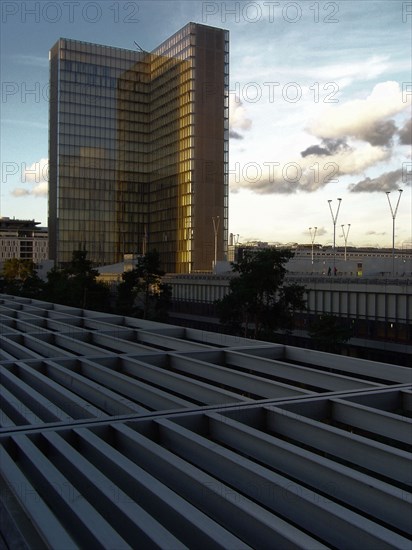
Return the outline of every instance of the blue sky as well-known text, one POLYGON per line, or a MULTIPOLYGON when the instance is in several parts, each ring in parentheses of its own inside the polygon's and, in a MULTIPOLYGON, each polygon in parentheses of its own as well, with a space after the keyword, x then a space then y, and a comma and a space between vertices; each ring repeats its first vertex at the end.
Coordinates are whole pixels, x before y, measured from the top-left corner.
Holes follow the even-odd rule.
POLYGON ((35 219, 47 225, 48 91, 48 51, 60 36, 120 47, 134 49, 134 41, 149 51, 191 20, 230 30, 231 129, 230 152, 230 179, 231 183, 229 231, 239 236, 240 241, 258 239, 273 242, 311 242, 309 227, 317 227, 316 243, 329 244, 333 238, 333 223, 327 200, 332 200, 332 211, 336 213, 338 198, 342 198, 337 224, 337 244, 344 244, 341 226, 350 227, 347 244, 392 246, 392 217, 385 191, 389 191, 393 210, 397 203, 399 187, 403 190, 396 217, 396 244, 403 247, 412 242, 411 144, 412 54, 412 1, 356 1, 200 2, 118 1, 96 2, 70 1, 63 2, 1 2, 1 72, 2 88, 1 111, 1 216, 35 219))

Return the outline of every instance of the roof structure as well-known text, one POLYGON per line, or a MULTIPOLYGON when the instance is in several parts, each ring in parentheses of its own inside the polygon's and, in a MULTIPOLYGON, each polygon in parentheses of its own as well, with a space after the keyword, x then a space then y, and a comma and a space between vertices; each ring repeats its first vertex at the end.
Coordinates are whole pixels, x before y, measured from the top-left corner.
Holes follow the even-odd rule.
POLYGON ((2 545, 12 548, 218 548, 229 549, 342 548, 411 548, 411 463, 412 412, 411 369, 403 367, 223 335, 10 296, 0 295, 0 371, 1 375, 0 460, 1 470, 0 512, 2 545))

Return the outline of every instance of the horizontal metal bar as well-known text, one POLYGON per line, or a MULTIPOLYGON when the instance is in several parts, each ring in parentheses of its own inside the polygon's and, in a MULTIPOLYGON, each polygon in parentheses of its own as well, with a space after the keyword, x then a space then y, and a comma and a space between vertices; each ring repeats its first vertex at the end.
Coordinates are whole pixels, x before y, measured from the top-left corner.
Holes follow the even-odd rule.
MULTIPOLYGON (((14 520, 17 524, 20 540, 13 540, 15 548, 18 541, 21 545, 25 541, 38 548, 40 543, 50 548, 76 549, 77 545, 64 528, 50 507, 45 502, 28 478, 21 470, 17 464, 0 445, 1 478, 5 481, 1 491, 2 499, 2 505, 6 507, 11 517, 7 521, 2 513, 2 530, 3 537, 8 530, 4 522, 14 520), (20 521, 23 514, 27 517, 29 521, 20 521), (13 503, 9 502, 13 498, 13 503)), ((6 543, 9 542, 6 537, 6 543)))
MULTIPOLYGON (((114 485, 111 479, 104 474, 55 432, 45 432, 44 437, 50 444, 54 464, 58 467, 69 484, 73 486, 77 498, 72 500, 75 507, 79 499, 84 498, 105 519, 116 532, 121 534, 127 545, 134 546, 165 548, 186 548, 183 544, 122 490, 118 485, 114 485)), ((107 549, 113 547, 103 539, 102 542, 107 549)), ((88 523, 88 518, 84 517, 81 523, 88 523)), ((77 530, 78 526, 70 526, 71 528, 77 530)))
MULTIPOLYGON (((61 523, 72 525, 72 531, 78 544, 92 548, 102 548, 106 547, 117 548, 130 548, 123 539, 85 498, 78 498, 79 492, 45 455, 41 453, 31 441, 25 436, 16 436, 11 436, 18 450, 16 462, 20 467, 26 478, 30 479, 30 484, 35 486, 36 491, 57 517, 61 523)), ((58 543, 56 548, 61 547, 58 543)))
POLYGON ((267 429, 284 436, 291 440, 307 445, 323 453, 327 453, 362 469, 366 469, 402 483, 410 484, 411 480, 410 459, 409 453, 343 430, 296 414, 292 411, 267 407, 267 429))
POLYGON ((289 385, 278 382, 274 382, 270 380, 250 374, 243 373, 236 370, 221 366, 214 365, 200 360, 178 355, 170 356, 173 369, 183 373, 188 373, 196 376, 234 388, 241 392, 250 393, 256 395, 261 398, 275 398, 287 396, 305 395, 312 394, 312 392, 289 385))
MULTIPOLYGON (((113 353, 104 349, 100 346, 96 346, 89 343, 85 342, 79 338, 76 338, 73 334, 71 337, 67 336, 57 333, 53 334, 53 340, 55 344, 60 347, 64 350, 68 350, 76 355, 93 355, 97 356, 102 355, 107 355, 113 353)), ((60 356, 55 354, 56 357, 60 356)))
POLYGON ((377 379, 384 380, 388 382, 407 383, 412 383, 412 373, 411 369, 395 365, 390 365, 373 361, 327 353, 320 353, 313 350, 287 346, 285 351, 286 353, 286 358, 292 361, 299 361, 304 363, 327 367, 346 374, 351 373, 364 376, 367 379, 377 379))
POLYGON ((123 367, 123 371, 127 374, 138 374, 139 378, 143 380, 152 382, 178 393, 188 399, 192 399, 199 403, 211 405, 216 404, 246 402, 250 402, 250 399, 225 389, 216 387, 209 383, 192 379, 182 374, 171 372, 165 368, 159 367, 145 363, 144 357, 140 360, 134 359, 136 367, 132 367, 132 360, 127 359, 127 364, 123 367))
MULTIPOLYGON (((250 339, 237 336, 234 336, 222 333, 218 333, 185 327, 185 337, 190 340, 213 346, 213 348, 232 348, 250 346, 250 339)), ((267 345, 273 348, 277 344, 271 344, 259 341, 259 345, 262 346, 267 345)), ((280 347, 284 346, 278 345, 280 347)))
MULTIPOLYGON (((35 359, 43 358, 44 354, 42 355, 33 351, 26 347, 25 343, 21 344, 10 338, 6 336, 0 336, 0 349, 14 359, 30 359, 37 358, 35 359)), ((20 333, 19 338, 20 340, 20 333)))
MULTIPOLYGON (((112 390, 126 396, 143 407, 156 410, 166 410, 172 408, 190 407, 194 405, 190 402, 182 399, 145 383, 120 372, 95 363, 89 360, 81 360, 81 366, 82 374, 112 390)), ((134 374, 138 375, 137 369, 134 374)))
MULTIPOLYGON (((364 430, 392 439, 405 443, 412 446, 412 420, 395 414, 370 408, 358 403, 350 402, 338 399, 332 399, 332 412, 334 420, 364 430)), ((412 477, 412 466, 410 470, 412 477)))
POLYGON ((15 321, 16 327, 20 332, 27 333, 43 333, 48 331, 47 326, 47 320, 44 318, 37 318, 28 320, 26 319, 22 320, 21 318, 15 321))
MULTIPOLYGON (((0 430, 8 430, 16 426, 16 423, 18 419, 18 414, 12 414, 16 412, 10 409, 16 404, 12 402, 11 404, 6 403, 4 398, 2 397, 0 409, 0 430), (12 418, 10 415, 13 415, 13 420, 12 418)), ((25 424, 28 422, 22 422, 25 424)))
POLYGON ((247 355, 240 352, 226 352, 226 364, 253 371, 255 373, 261 373, 285 379, 287 383, 296 382, 320 388, 321 390, 338 391, 361 389, 372 387, 378 387, 382 386, 371 382, 350 377, 321 371, 314 368, 304 367, 294 364, 288 364, 281 361, 247 355))
POLYGON ((367 407, 378 410, 385 410, 389 412, 399 409, 405 409, 402 394, 403 390, 396 388, 386 387, 378 391, 363 393, 345 397, 345 401, 349 403, 358 403, 367 407))
POLYGON ((210 518, 144 470, 137 464, 128 458, 127 449, 123 449, 123 454, 118 450, 87 429, 78 428, 74 430, 78 437, 78 446, 83 456, 93 463, 98 464, 99 469, 107 476, 116 488, 125 492, 126 497, 135 500, 149 513, 185 544, 190 546, 196 540, 196 548, 210 549, 215 548, 247 548, 242 542, 210 518))
POLYGON ((320 542, 284 520, 265 509, 231 486, 208 474, 191 463, 174 454, 167 449, 124 425, 117 424, 113 426, 118 444, 127 450, 127 456, 133 459, 163 483, 180 495, 253 548, 280 548, 285 549, 300 548, 304 549, 313 548, 320 550, 326 547, 320 542))
POLYGON ((314 493, 303 486, 293 482, 225 448, 165 419, 160 419, 155 421, 159 425, 162 443, 169 449, 191 462, 211 475, 224 480, 246 496, 252 498, 275 513, 279 514, 297 524, 325 542, 343 548, 348 540, 356 540, 359 547, 372 548, 394 548, 405 548, 406 539, 370 520, 318 494, 314 493))
POLYGON ((172 337, 171 337, 142 330, 139 330, 137 337, 139 342, 156 346, 162 349, 181 352, 194 351, 204 349, 210 349, 212 346, 172 337))
MULTIPOLYGON (((16 356, 11 354, 7 352, 3 349, 0 349, 0 362, 3 363, 7 361, 17 360, 16 356)), ((2 345, 4 341, 3 340, 0 344, 2 345)))
POLYGON ((63 347, 54 333, 48 332, 49 333, 38 334, 34 336, 27 334, 23 335, 24 343, 29 348, 34 350, 45 357, 57 357, 68 356, 72 357, 79 354, 80 346, 76 340, 77 349, 76 347, 68 348, 63 347))
POLYGON ((16 395, 10 392, 3 384, 0 390, 1 420, 1 427, 4 428, 17 425, 34 424, 42 425, 44 423, 44 419, 40 418, 29 406, 26 399, 21 400, 16 395))
POLYGON ((34 412, 37 416, 41 418, 43 422, 62 421, 68 421, 72 420, 72 417, 68 415, 57 405, 45 397, 25 382, 13 374, 6 368, 3 367, 1 372, 2 384, 27 407, 34 412))
POLYGON ((51 360, 44 361, 45 370, 49 378, 57 382, 71 391, 79 395, 85 400, 106 413, 114 416, 134 413, 139 414, 146 411, 144 408, 139 406, 131 401, 103 386, 67 368, 61 366, 51 360))
POLYGON ((74 419, 93 418, 103 418, 108 416, 104 411, 94 406, 89 402, 83 399, 78 395, 68 390, 42 373, 38 364, 26 364, 21 361, 16 364, 19 378, 24 381, 29 385, 54 403, 58 404, 59 408, 64 411, 74 419))
POLYGON ((410 526, 410 504, 405 497, 405 491, 367 475, 289 443, 283 441, 275 437, 216 413, 207 413, 210 434, 212 438, 220 443, 246 455, 309 486, 332 499, 343 502, 388 524, 400 529, 410 526))
POLYGON ((116 337, 103 333, 91 333, 91 340, 93 345, 102 346, 108 348, 114 352, 122 353, 127 354, 134 354, 138 353, 142 351, 148 351, 153 352, 154 350, 150 346, 146 346, 138 342, 137 339, 134 341, 123 338, 121 333, 116 337))

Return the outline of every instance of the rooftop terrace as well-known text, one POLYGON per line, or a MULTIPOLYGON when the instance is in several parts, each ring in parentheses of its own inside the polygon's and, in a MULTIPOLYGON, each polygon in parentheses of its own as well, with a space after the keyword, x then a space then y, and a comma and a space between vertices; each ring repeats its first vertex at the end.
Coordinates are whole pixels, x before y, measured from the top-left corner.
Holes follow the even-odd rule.
POLYGON ((271 548, 410 548, 411 516, 412 369, 396 366, 74 308, 0 294, 0 349, 1 395, 0 438, 1 487, 0 498, 1 534, 5 547, 52 548, 271 548))

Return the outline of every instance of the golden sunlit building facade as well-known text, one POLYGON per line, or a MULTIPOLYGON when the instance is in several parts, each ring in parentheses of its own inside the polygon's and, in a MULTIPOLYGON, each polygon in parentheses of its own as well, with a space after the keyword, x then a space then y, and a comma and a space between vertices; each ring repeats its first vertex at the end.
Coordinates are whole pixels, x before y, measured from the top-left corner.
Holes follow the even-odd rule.
POLYGON ((51 258, 62 264, 71 260, 72 251, 80 247, 87 249, 91 260, 100 265, 121 262, 125 254, 136 254, 155 249, 159 252, 162 266, 167 272, 185 273, 211 269, 215 259, 223 259, 227 246, 228 202, 228 128, 229 38, 226 30, 190 23, 151 52, 125 50, 64 39, 60 39, 50 51, 51 88, 50 107, 49 233, 51 258))

